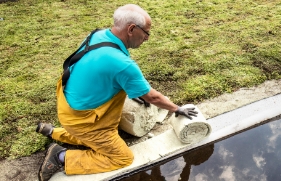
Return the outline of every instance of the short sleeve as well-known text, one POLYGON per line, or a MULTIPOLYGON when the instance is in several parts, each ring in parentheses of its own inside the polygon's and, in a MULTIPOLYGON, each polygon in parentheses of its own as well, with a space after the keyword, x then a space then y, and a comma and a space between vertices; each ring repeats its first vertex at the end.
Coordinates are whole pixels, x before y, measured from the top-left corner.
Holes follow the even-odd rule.
POLYGON ((134 61, 133 63, 126 67, 125 69, 118 73, 117 77, 116 75, 116 80, 121 87, 127 94, 130 99, 142 96, 146 94, 150 91, 151 87, 148 82, 144 77, 140 69, 136 63, 134 61))

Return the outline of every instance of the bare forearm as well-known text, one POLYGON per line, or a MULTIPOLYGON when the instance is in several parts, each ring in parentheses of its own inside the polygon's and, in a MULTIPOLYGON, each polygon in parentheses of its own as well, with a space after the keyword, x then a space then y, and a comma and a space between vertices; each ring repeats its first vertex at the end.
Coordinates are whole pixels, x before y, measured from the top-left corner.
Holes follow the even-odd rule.
POLYGON ((144 100, 158 107, 169 110, 169 111, 174 112, 178 109, 178 106, 172 102, 167 98, 159 92, 153 89, 149 92, 149 93, 141 97, 144 99, 144 100))

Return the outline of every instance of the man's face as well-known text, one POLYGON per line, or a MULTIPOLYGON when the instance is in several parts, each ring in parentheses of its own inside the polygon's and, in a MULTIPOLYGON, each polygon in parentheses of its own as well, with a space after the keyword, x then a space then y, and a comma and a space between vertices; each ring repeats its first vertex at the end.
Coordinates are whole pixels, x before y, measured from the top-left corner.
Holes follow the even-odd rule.
POLYGON ((143 42, 148 40, 149 38, 149 33, 151 25, 151 23, 147 23, 145 27, 141 27, 138 25, 132 25, 134 26, 133 31, 133 35, 130 40, 129 48, 136 48, 140 47, 140 46, 143 42))

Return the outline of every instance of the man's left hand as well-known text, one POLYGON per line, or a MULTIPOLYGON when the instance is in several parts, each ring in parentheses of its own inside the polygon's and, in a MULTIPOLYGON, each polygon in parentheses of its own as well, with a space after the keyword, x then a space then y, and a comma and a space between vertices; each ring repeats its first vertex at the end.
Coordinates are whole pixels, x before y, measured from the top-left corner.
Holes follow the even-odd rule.
POLYGON ((139 103, 140 104, 144 104, 146 108, 147 107, 150 107, 150 103, 146 102, 143 98, 139 97, 137 98, 135 98, 131 99, 139 103))

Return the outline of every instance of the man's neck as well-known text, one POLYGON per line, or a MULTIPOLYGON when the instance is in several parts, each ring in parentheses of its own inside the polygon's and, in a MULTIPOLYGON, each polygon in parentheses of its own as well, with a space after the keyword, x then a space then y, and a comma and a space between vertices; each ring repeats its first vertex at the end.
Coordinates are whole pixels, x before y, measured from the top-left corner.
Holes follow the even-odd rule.
POLYGON ((117 29, 113 27, 111 30, 111 31, 115 36, 121 40, 127 49, 128 49, 128 47, 127 38, 124 36, 125 34, 117 30, 115 30, 117 29))

